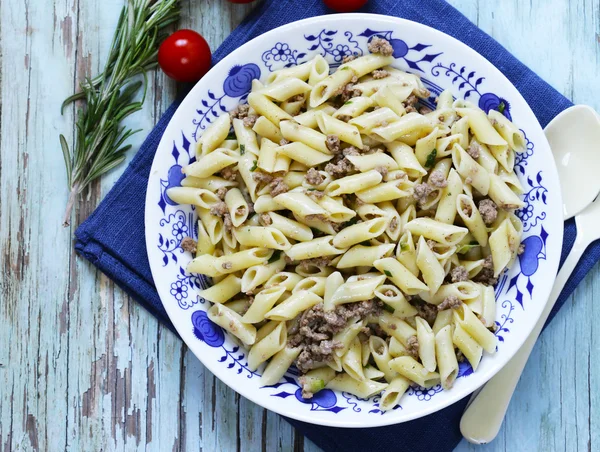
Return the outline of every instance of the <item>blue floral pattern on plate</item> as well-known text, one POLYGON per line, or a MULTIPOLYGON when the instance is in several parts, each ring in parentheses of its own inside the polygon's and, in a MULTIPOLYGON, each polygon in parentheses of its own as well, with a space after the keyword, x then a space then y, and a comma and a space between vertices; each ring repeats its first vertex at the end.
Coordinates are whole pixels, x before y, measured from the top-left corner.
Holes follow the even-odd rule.
MULTIPOLYGON (((185 236, 197 237, 195 211, 184 211, 168 198, 166 192, 169 188, 180 186, 183 178, 180 168, 196 160, 192 145, 215 118, 245 101, 252 86, 252 80, 260 78, 263 73, 304 63, 319 54, 328 60, 331 67, 338 67, 346 56, 363 56, 370 40, 377 36, 389 40, 394 50, 393 55, 404 69, 419 74, 433 95, 423 103, 434 108, 434 98, 442 92, 441 84, 454 86, 454 94, 474 102, 487 113, 493 109, 512 119, 510 102, 503 93, 494 93, 486 88, 486 77, 468 68, 468 65, 445 60, 444 52, 435 49, 434 45, 417 41, 394 30, 376 30, 369 28, 359 31, 325 28, 317 32, 303 34, 304 46, 280 41, 261 53, 262 68, 251 62, 231 67, 220 90, 211 88, 199 102, 193 122, 194 130, 187 136, 182 132, 179 142, 174 142, 171 154, 173 159, 165 179, 160 179, 160 190, 157 194, 158 204, 164 215, 160 222, 156 245, 162 254, 164 267, 177 266, 178 270, 170 284, 170 294, 183 311, 206 302, 196 292, 210 283, 207 277, 189 274, 178 263, 182 252, 180 245, 185 236)), ((501 276, 496 290, 497 302, 497 326, 498 348, 502 345, 510 331, 516 309, 526 310, 533 297, 534 287, 532 280, 541 260, 546 259, 546 246, 548 234, 541 224, 546 217, 548 190, 545 186, 543 170, 532 176, 527 170, 528 160, 534 153, 534 143, 527 139, 526 151, 516 156, 515 169, 522 177, 525 207, 517 212, 526 232, 525 251, 518 259, 520 271, 501 276)), ((218 361, 232 371, 252 379, 261 376, 261 369, 252 372, 248 367, 246 352, 227 338, 226 332, 210 320, 203 308, 192 311, 189 318, 194 336, 208 346, 223 351, 218 361)), ((346 392, 338 393, 326 388, 310 399, 303 399, 296 371, 292 368, 279 383, 260 389, 268 389, 271 397, 286 399, 290 397, 307 406, 310 411, 327 411, 334 414, 346 411, 361 412, 361 402, 366 401, 346 392)), ((426 403, 442 391, 441 385, 426 389, 412 386, 407 392, 407 397, 414 398, 420 403, 426 403)), ((386 413, 379 409, 380 394, 369 398, 370 414, 381 415, 403 409, 401 405, 386 413)), ((459 364, 458 378, 467 378, 474 372, 467 361, 459 364)))

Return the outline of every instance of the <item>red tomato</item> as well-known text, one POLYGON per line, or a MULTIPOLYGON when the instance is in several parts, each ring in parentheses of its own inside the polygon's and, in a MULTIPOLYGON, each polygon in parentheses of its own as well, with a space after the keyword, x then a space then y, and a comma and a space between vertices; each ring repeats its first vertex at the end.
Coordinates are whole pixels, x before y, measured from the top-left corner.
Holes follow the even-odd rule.
POLYGON ((360 8, 366 4, 368 0, 323 0, 326 6, 338 12, 350 12, 355 11, 360 8))
POLYGON ((195 82, 208 72, 211 66, 211 53, 210 48, 205 39, 199 34, 192 30, 182 29, 169 36, 161 45, 158 52, 158 63, 166 75, 180 82, 195 82))

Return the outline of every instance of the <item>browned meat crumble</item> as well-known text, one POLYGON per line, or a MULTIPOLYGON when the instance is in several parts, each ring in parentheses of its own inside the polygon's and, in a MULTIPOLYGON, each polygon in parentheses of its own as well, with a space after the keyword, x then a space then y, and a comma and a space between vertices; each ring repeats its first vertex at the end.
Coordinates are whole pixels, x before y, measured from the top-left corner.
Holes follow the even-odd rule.
POLYGON ((403 103, 404 106, 407 113, 415 112, 417 111, 415 107, 418 101, 418 98, 413 94, 411 94, 403 103))
POLYGON ((480 213, 485 224, 488 225, 492 224, 497 218, 498 210, 497 205, 490 199, 484 199, 479 202, 478 209, 480 213))
POLYGON ((468 280, 468 273, 465 267, 463 266, 458 266, 454 268, 453 268, 450 274, 451 279, 452 283, 454 283, 468 280))
POLYGON ((372 53, 380 54, 384 56, 390 56, 393 54, 394 50, 390 42, 383 38, 376 36, 368 43, 368 50, 372 53))
POLYGON ((523 243, 521 243, 518 248, 517 254, 520 255, 522 255, 525 251, 525 244, 523 243))
POLYGON ((438 309, 437 311, 437 306, 428 303, 418 298, 414 298, 409 302, 417 309, 418 313, 417 315, 426 320, 429 324, 433 324, 437 315, 438 309))
POLYGON ((341 143, 339 137, 335 135, 328 135, 326 139, 326 143, 325 143, 328 150, 334 154, 339 154, 341 150, 341 143))
POLYGON ((449 309, 457 309, 462 305, 462 301, 457 297, 452 295, 445 298, 437 307, 438 310, 441 311, 449 309))
POLYGON ((346 158, 342 158, 335 163, 331 162, 326 165, 324 170, 328 173, 337 178, 345 176, 350 172, 354 170, 354 167, 350 161, 346 158))
POLYGON ((268 213, 262 213, 261 215, 260 213, 259 219, 262 225, 267 226, 268 226, 272 224, 272 220, 268 213))
POLYGON ((228 191, 228 188, 226 187, 220 187, 216 192, 217 196, 222 200, 224 200, 225 196, 228 191))
POLYGON ((413 188, 413 196, 417 201, 421 205, 425 204, 429 196, 434 190, 428 183, 422 183, 416 184, 413 188))
POLYGON ((350 303, 338 306, 333 311, 324 311, 322 302, 301 314, 298 332, 289 338, 289 344, 294 347, 303 345, 303 349, 296 361, 296 366, 301 373, 305 373, 315 367, 319 363, 333 360, 333 352, 342 345, 332 340, 333 335, 345 328, 349 320, 353 318, 361 319, 373 315, 381 314, 382 302, 370 300, 361 302, 350 303))
POLYGON ((473 278, 473 281, 481 283, 485 285, 495 285, 497 282, 497 278, 494 277, 494 268, 491 254, 485 258, 482 270, 473 278))
POLYGON ((428 180, 428 184, 435 188, 445 188, 448 184, 448 182, 443 172, 439 170, 434 170, 429 176, 428 180))
POLYGON ((433 110, 430 108, 426 106, 422 106, 420 107, 419 107, 418 111, 421 115, 425 115, 431 113, 433 110))
POLYGON ((250 128, 254 127, 255 123, 256 123, 257 117, 256 115, 249 115, 244 118, 243 119, 243 125, 250 128))
POLYGON ((381 174, 384 178, 387 176, 388 172, 388 168, 384 166, 379 166, 374 169, 381 174))
POLYGON ((467 150, 467 153, 474 159, 479 159, 482 148, 478 142, 474 141, 473 140, 467 150))
POLYGON ((414 358, 414 359, 418 359, 419 355, 419 343, 417 338, 414 334, 413 336, 409 337, 407 341, 407 347, 406 347, 408 354, 414 358))
POLYGON ((220 173, 221 177, 227 180, 234 181, 236 180, 238 172, 234 170, 233 166, 229 166, 220 171, 220 173))
POLYGON ((184 251, 188 251, 194 254, 196 253, 197 249, 197 242, 193 239, 190 237, 187 237, 183 238, 180 244, 180 246, 184 251))
POLYGON ((390 76, 390 74, 387 70, 379 69, 378 70, 374 70, 372 73, 373 78, 377 80, 385 78, 390 76))
POLYGON ((274 197, 278 196, 278 195, 286 192, 290 189, 284 181, 282 177, 278 177, 274 179, 269 183, 270 193, 272 197, 274 197))
POLYGON ((242 119, 247 118, 250 107, 248 104, 241 104, 243 105, 239 105, 231 112, 230 113, 231 119, 242 119))

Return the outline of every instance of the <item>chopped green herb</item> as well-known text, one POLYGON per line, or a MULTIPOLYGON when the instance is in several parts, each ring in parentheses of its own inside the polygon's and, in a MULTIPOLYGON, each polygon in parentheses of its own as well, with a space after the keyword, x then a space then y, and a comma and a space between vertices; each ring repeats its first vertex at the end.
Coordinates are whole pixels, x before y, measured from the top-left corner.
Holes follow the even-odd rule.
POLYGON ((344 227, 347 227, 356 224, 358 220, 358 219, 357 215, 349 220, 344 224, 344 227))
POLYGON ((243 155, 245 154, 245 146, 244 144, 240 144, 240 154, 243 155))
POLYGON ((392 307, 386 304, 383 305, 384 310, 390 313, 394 313, 395 309, 392 307))
POLYGON ((437 154, 437 149, 433 149, 431 153, 427 156, 425 166, 426 168, 430 168, 434 165, 437 154))
POLYGON ((227 135, 226 140, 236 140, 237 138, 235 132, 232 131, 227 135))
POLYGON ((307 191, 315 191, 318 189, 314 188, 308 188, 307 191))
POLYGON ((476 242, 475 241, 474 245, 472 241, 470 244, 466 245, 463 245, 457 249, 457 254, 464 254, 476 247, 480 245, 476 242))
POLYGON ((504 102, 503 101, 498 105, 497 110, 498 111, 503 114, 505 110, 506 106, 504 102))
POLYGON ((352 101, 350 100, 346 102, 345 101, 344 105, 348 105, 352 104, 352 101))
POLYGON ((392 277, 392 273, 387 270, 384 270, 385 275, 391 278, 392 277))
POLYGON ((268 264, 269 264, 273 263, 279 260, 279 259, 281 255, 281 250, 275 250, 270 258, 269 257, 268 264))
POLYGON ((257 168, 257 161, 255 160, 253 161, 253 165, 250 169, 251 172, 254 172, 257 168))
POLYGON ((310 384, 310 392, 316 393, 317 392, 325 388, 326 384, 324 380, 323 379, 319 379, 317 380, 313 380, 310 384))
POLYGON ((347 70, 351 69, 347 66, 344 66, 339 69, 341 70, 347 70))
POLYGON ((402 252, 409 251, 410 249, 410 245, 409 247, 408 243, 402 242, 400 244, 400 248, 402 252))

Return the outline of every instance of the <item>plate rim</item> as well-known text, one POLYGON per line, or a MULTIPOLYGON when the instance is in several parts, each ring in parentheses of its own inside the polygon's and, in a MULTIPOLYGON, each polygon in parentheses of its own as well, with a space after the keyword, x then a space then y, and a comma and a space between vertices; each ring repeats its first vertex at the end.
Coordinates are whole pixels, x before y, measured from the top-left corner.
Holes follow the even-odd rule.
MULTIPOLYGON (((548 246, 547 253, 555 256, 548 270, 552 275, 551 284, 541 285, 535 299, 545 301, 540 306, 528 333, 515 342, 514 352, 493 358, 499 363, 484 373, 479 374, 479 380, 439 404, 425 404, 419 409, 411 411, 410 415, 401 418, 393 417, 375 416, 368 420, 352 421, 335 417, 315 419, 308 413, 282 409, 287 404, 265 403, 268 399, 254 393, 251 388, 238 387, 233 380, 227 378, 218 363, 202 360, 195 350, 196 344, 188 340, 192 333, 175 322, 173 324, 179 335, 199 361, 219 380, 237 393, 260 406, 283 416, 316 425, 347 428, 368 428, 399 424, 423 417, 442 410, 456 403, 479 389, 504 367, 521 348, 538 321, 547 302, 554 282, 559 265, 565 225, 562 221, 562 197, 556 165, 553 158, 549 165, 551 183, 557 182, 555 207, 549 202, 548 209, 556 211, 550 218, 558 218, 553 231, 556 238, 553 246, 548 246)), ((453 37, 428 25, 402 18, 378 14, 364 13, 345 13, 316 16, 288 23, 268 31, 243 44, 212 67, 205 77, 214 72, 220 72, 229 65, 236 64, 240 54, 257 41, 300 28, 304 25, 329 24, 334 20, 373 20, 381 23, 386 22, 396 27, 408 24, 418 27, 423 27, 444 41, 451 41, 452 45, 461 47, 472 59, 482 59, 485 64, 489 65, 494 73, 494 79, 503 79, 527 108, 539 133, 540 140, 536 140, 536 147, 542 148, 552 156, 552 152, 543 130, 531 108, 519 91, 505 75, 492 63, 468 45, 453 37)), ((194 86, 181 102, 167 125, 154 155, 147 186, 144 217, 146 251, 150 265, 153 281, 157 280, 148 249, 152 244, 148 233, 150 220, 151 190, 151 181, 158 167, 157 158, 160 149, 165 146, 171 147, 166 133, 172 123, 179 123, 179 118, 192 102, 196 92, 202 84, 202 78, 194 86)), ((175 318, 176 308, 169 303, 162 303, 171 321, 175 318)), ((161 303, 162 299, 158 286, 155 284, 161 303)))

